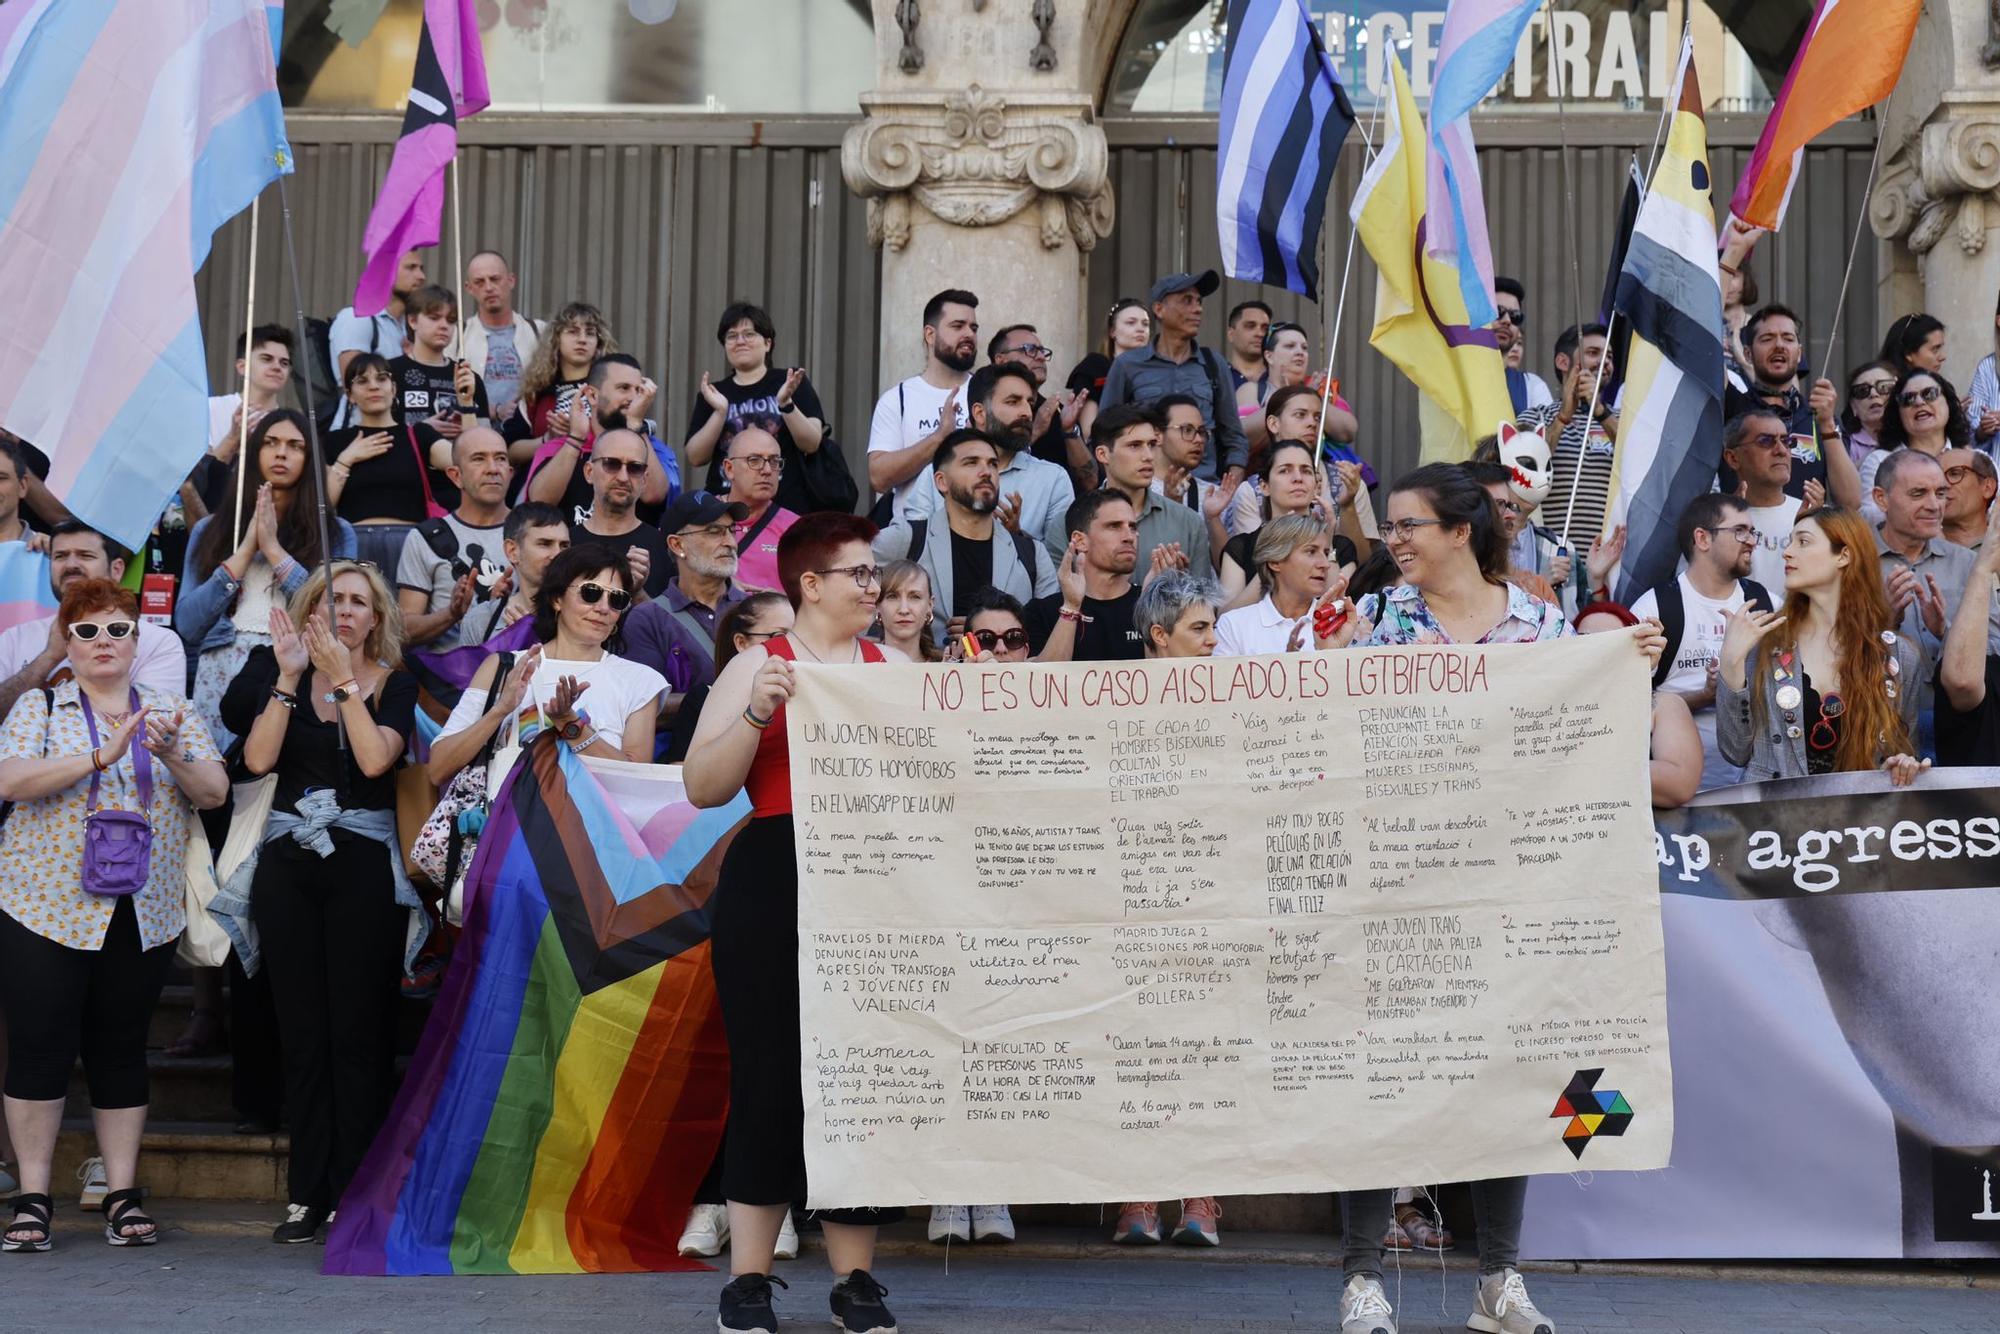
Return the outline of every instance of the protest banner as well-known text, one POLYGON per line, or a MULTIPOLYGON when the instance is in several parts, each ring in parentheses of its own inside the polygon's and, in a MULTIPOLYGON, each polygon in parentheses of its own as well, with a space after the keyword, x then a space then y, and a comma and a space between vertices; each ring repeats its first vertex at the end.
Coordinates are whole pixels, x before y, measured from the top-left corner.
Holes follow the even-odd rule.
POLYGON ((1933 770, 1910 789, 1890 789, 1881 774, 1846 774, 1724 789, 1658 818, 1657 855, 1676 1063, 1677 1125, 1672 1166, 1662 1173, 1578 1182, 1555 1176, 1533 1183, 1522 1253, 1549 1258, 2000 1258, 2000 1009, 2000 769, 1933 770))
POLYGON ((1529 646, 1419 648, 1116 664, 824 668, 802 663, 788 718, 799 851, 802 1068, 811 1205, 850 1206, 952 1201, 1068 1202, 1380 1187, 1541 1171, 1651 1168, 1665 1164, 1674 1123, 1647 769, 1649 715, 1644 663, 1625 635, 1529 646))

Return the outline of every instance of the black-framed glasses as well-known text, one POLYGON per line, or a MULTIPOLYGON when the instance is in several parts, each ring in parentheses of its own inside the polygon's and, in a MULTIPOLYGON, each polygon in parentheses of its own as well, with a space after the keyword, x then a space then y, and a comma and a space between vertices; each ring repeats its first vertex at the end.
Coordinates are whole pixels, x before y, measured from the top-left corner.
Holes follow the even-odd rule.
POLYGON ((1753 525, 1746 523, 1740 523, 1726 527, 1701 529, 1716 537, 1727 536, 1732 537, 1740 543, 1748 545, 1757 539, 1757 531, 1753 525))
POLYGON ((1189 441, 1206 441, 1210 435, 1209 428, 1204 424, 1183 424, 1169 428, 1182 438, 1189 441))
POLYGON ((1412 539, 1417 531, 1423 528, 1434 526, 1444 526, 1443 520, 1433 518, 1429 519, 1407 518, 1384 522, 1381 527, 1384 540, 1407 541, 1412 539))
POLYGON ((1023 649, 1028 646, 1029 638, 1027 631, 1019 626, 1002 631, 978 630, 969 633, 982 652, 995 652, 1002 646, 1011 651, 1023 649))
POLYGON ((754 456, 740 456, 729 459, 728 461, 758 471, 770 471, 782 474, 785 466, 783 457, 779 455, 758 455, 754 456))
POLYGON ((881 567, 874 565, 856 565, 849 567, 837 567, 813 570, 813 573, 824 575, 844 574, 854 580, 858 587, 865 588, 878 583, 881 567))
POLYGON ((648 469, 648 464, 644 459, 626 460, 600 457, 593 460, 600 468, 613 473, 624 472, 636 477, 644 474, 648 469))
POLYGON ((1901 407, 1908 408, 1923 404, 1935 403, 1942 395, 1942 390, 1934 385, 1918 389, 1906 390, 1897 398, 1901 407))
POLYGON ((1526 315, 1524 311, 1504 308, 1498 308, 1497 313, 1497 321, 1505 321, 1519 328, 1525 327, 1526 315))
POLYGON ((1518 516, 1524 512, 1524 508, 1519 502, 1509 498, 1495 498, 1493 502, 1498 509, 1507 514, 1518 516))
POLYGON ((787 633, 786 629, 772 629, 768 630, 754 630, 738 632, 747 640, 753 643, 764 642, 787 633))
POLYGON ((114 641, 122 641, 136 633, 136 623, 128 619, 105 623, 85 621, 75 623, 68 627, 68 637, 81 642, 90 642, 98 639, 100 631, 114 641))
POLYGON ((623 611, 630 605, 632 598, 630 593, 619 589, 609 588, 594 582, 586 581, 579 586, 579 596, 586 605, 593 605, 606 600, 613 611, 623 611))
POLYGON ((1053 349, 1037 343, 1031 343, 1016 346, 1007 350, 1007 352, 1025 355, 1037 360, 1045 360, 1053 355, 1053 349))
POLYGON ((1880 381, 1857 383, 1850 386, 1850 398, 1859 401, 1888 396, 1893 387, 1893 381, 1880 381))

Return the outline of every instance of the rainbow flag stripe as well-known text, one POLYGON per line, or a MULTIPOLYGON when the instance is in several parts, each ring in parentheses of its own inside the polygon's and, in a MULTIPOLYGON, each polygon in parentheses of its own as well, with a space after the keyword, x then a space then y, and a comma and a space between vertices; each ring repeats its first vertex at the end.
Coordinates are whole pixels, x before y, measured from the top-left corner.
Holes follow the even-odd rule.
POLYGON ((465 924, 434 1011, 394 1108, 342 1202, 326 1248, 325 1273, 374 1275, 646 1272, 705 1268, 674 1253, 688 1207, 721 1138, 727 1100, 727 1050, 710 969, 707 907, 728 842, 748 817, 748 799, 703 812, 687 804, 674 769, 582 761, 548 734, 532 741, 495 801, 468 880, 465 924))

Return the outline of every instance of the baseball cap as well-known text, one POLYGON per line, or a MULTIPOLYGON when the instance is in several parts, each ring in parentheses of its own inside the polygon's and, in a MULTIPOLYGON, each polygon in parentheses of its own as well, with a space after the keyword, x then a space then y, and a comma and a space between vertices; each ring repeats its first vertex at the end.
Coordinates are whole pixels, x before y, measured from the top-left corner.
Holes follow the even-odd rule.
POLYGON ((1220 279, 1216 271, 1209 269, 1198 274, 1190 273, 1176 273, 1163 276, 1152 285, 1148 303, 1156 303, 1174 293, 1192 288, 1205 298, 1218 291, 1220 279))
POLYGON ((707 526, 726 516, 733 522, 740 522, 748 516, 749 507, 739 502, 728 502, 703 489, 680 496, 662 516, 661 530, 664 535, 669 535, 690 527, 707 526))

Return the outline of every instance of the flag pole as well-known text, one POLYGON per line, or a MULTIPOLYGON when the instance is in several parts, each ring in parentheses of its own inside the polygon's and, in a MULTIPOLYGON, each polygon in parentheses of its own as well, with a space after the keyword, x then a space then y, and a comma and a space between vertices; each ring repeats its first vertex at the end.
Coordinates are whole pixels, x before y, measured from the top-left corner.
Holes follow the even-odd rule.
POLYGON ((1545 0, 1544 19, 1548 42, 1549 85, 1558 102, 1561 169, 1565 202, 1565 223, 1572 242, 1570 249, 1572 278, 1578 302, 1577 312, 1582 312, 1582 293, 1579 249, 1575 243, 1579 230, 1571 168, 1571 152, 1567 135, 1566 96, 1559 55, 1557 50, 1554 0, 1545 0))
MULTIPOLYGON (((322 565, 327 577, 322 599, 330 606, 332 595, 332 561, 331 528, 325 496, 325 466, 310 375, 303 378, 306 422, 314 493, 318 501, 315 507, 321 545, 322 565)), ((285 173, 277 176, 280 196, 284 243, 294 299, 296 335, 300 349, 308 348, 303 300, 285 173)), ((340 711, 335 708, 337 751, 348 751, 348 737, 340 711)), ((339 788, 345 796, 345 767, 343 763, 338 770, 340 776, 339 788)))
MULTIPOLYGON (((1348 239, 1333 324, 1328 339, 1326 366, 1323 376, 1319 432, 1314 451, 1314 471, 1318 472, 1322 464, 1325 441, 1325 415, 1330 401, 1334 362, 1344 318, 1358 230, 1350 216, 1348 239)), ((1368 132, 1364 132, 1364 173, 1372 161, 1376 153, 1373 147, 1372 130, 1379 122, 1383 100, 1378 97, 1368 132)))
MULTIPOLYGON (((470 325, 470 319, 465 300, 465 283, 466 265, 462 242, 462 202, 460 168, 460 151, 455 144, 451 166, 453 230, 453 254, 456 270, 456 295, 458 318, 456 349, 462 362, 466 359, 466 342, 470 325)), ((471 414, 460 404, 461 425, 468 428, 474 422, 471 414)))
MULTIPOLYGON (((1839 345, 1844 308, 1863 230, 1868 226, 1869 206, 1882 152, 1883 127, 1886 123, 1886 114, 1877 116, 1876 142, 1849 252, 1831 326, 1822 372, 1830 378, 1832 373, 1834 348, 1839 345)), ((1894 94, 1893 88, 1881 106, 1885 114, 1894 94)))
POLYGON ((249 428, 248 393, 252 354, 252 333, 257 279, 256 258, 261 193, 251 201, 249 228, 249 269, 244 322, 243 345, 244 370, 240 391, 237 467, 238 478, 234 524, 231 550, 240 545, 243 528, 243 504, 247 473, 245 465, 249 428))

